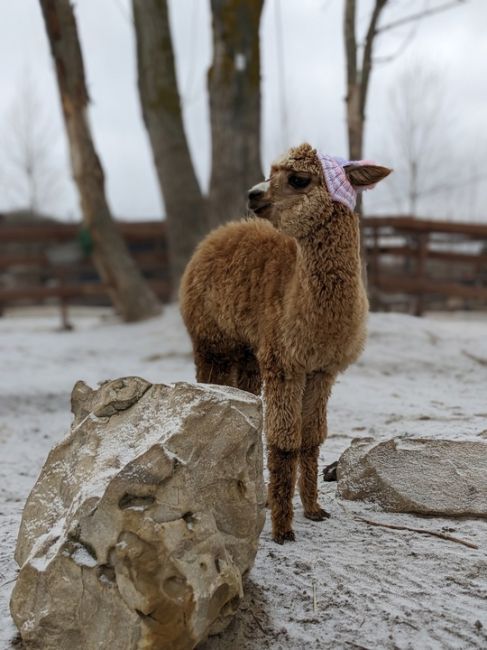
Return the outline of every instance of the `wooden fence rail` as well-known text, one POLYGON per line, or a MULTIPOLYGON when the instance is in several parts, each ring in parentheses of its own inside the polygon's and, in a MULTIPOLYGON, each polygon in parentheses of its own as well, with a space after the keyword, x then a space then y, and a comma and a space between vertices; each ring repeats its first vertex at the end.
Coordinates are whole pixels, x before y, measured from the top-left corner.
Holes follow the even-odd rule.
MULTIPOLYGON (((90 256, 90 240, 78 224, 48 223, 31 223, 23 225, 8 225, 0 222, 0 270, 2 279, 0 283, 0 313, 5 306, 16 304, 41 304, 47 300, 55 300, 59 303, 64 327, 69 327, 67 304, 109 304, 108 285, 100 280, 90 256)), ((166 303, 170 295, 169 274, 165 223, 155 222, 118 222, 118 226, 142 272, 162 301, 166 303)))
MULTIPOLYGON (((420 316, 426 308, 478 307, 487 308, 487 225, 417 219, 409 217, 367 217, 363 221, 368 260, 369 291, 373 307, 384 308, 399 305, 420 316)), ((57 299, 67 324, 67 303, 108 304, 108 286, 101 282, 92 263, 83 233, 78 224, 49 223, 33 223, 22 225, 8 225, 0 222, 0 308, 17 303, 39 304, 47 300, 57 299)), ((140 268, 163 302, 169 299, 170 293, 165 223, 161 221, 120 223, 118 226, 140 268)))
POLYGON ((369 291, 373 306, 381 308, 388 304, 387 296, 408 298, 409 310, 418 315, 422 315, 428 306, 443 309, 455 307, 471 308, 476 307, 487 308, 487 225, 417 219, 410 217, 370 217, 364 219, 365 238, 368 255, 368 271, 369 291))

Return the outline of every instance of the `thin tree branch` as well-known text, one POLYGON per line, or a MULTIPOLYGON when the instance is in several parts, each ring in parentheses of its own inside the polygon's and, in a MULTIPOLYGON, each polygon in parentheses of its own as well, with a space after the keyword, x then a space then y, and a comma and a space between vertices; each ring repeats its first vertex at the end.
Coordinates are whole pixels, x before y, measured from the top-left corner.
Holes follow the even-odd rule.
POLYGON ((385 55, 380 57, 376 57, 372 59, 372 64, 380 64, 389 63, 393 61, 400 56, 404 52, 414 39, 418 30, 419 26, 419 22, 416 22, 411 29, 400 45, 396 49, 396 51, 389 55, 385 55))
POLYGON ((408 23, 413 22, 432 15, 448 10, 466 2, 468 0, 453 0, 444 4, 434 8, 425 10, 402 18, 384 25, 383 25, 375 31, 378 34, 391 30, 408 23))
POLYGON ((468 358, 483 366, 487 366, 487 358, 480 357, 471 353, 466 350, 462 350, 462 354, 468 358))
POLYGON ((453 188, 458 189, 456 188, 468 187, 480 181, 484 181, 487 177, 487 173, 481 173, 483 174, 474 175, 468 178, 453 182, 449 179, 442 183, 424 188, 420 192, 420 196, 433 195, 453 188))
POLYGON ((364 116, 368 89, 369 82, 372 65, 372 54, 375 37, 378 33, 378 29, 377 26, 381 13, 388 1, 389 0, 376 0, 374 8, 371 17, 365 41, 365 45, 363 54, 362 67, 361 93, 360 98, 360 109, 362 116, 364 116))
POLYGON ((357 44, 355 32, 356 8, 356 4, 355 0, 346 0, 345 7, 344 33, 346 57, 347 77, 347 86, 349 87, 356 82, 357 72, 357 44))
POLYGON ((395 530, 401 530, 419 533, 437 537, 445 540, 454 542, 478 550, 479 546, 469 541, 458 538, 441 532, 424 529, 392 524, 388 524, 374 521, 359 517, 355 517, 356 520, 361 521, 372 526, 382 527, 395 530))

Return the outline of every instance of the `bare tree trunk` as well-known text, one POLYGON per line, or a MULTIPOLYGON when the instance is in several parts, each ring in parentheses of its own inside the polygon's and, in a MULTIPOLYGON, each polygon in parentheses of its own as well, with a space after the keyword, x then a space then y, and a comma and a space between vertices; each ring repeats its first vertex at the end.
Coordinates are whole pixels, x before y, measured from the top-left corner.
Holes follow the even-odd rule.
MULTIPOLYGON (((367 29, 361 58, 360 59, 356 31, 356 0, 345 0, 344 25, 344 38, 346 65, 347 89, 346 100, 347 128, 350 159, 363 159, 363 150, 367 100, 370 78, 373 66, 373 52, 376 40, 379 34, 397 27, 450 9, 459 6, 464 0, 449 0, 434 8, 424 9, 419 12, 407 15, 386 25, 379 26, 380 17, 389 0, 375 0, 367 29)), ((363 278, 366 283, 366 252, 364 244, 363 230, 361 226, 361 252, 363 267, 363 278)), ((362 202, 360 194, 357 201, 356 210, 362 216, 362 202)))
POLYGON ((346 104, 347 134, 348 132, 349 155, 350 159, 359 159, 362 151, 363 122, 360 110, 361 96, 360 84, 358 79, 356 30, 355 26, 356 20, 356 0, 346 0, 345 6, 344 29, 344 38, 346 58, 346 74, 347 91, 345 100, 346 104))
MULTIPOLYGON (((359 160, 363 158, 364 133, 366 116, 365 112, 372 64, 372 55, 379 17, 388 0, 376 0, 370 20, 364 46, 362 60, 358 61, 358 47, 356 33, 356 0, 345 0, 344 31, 344 40, 345 44, 347 81, 346 107, 349 156, 350 160, 359 160)), ((360 242, 363 280, 367 285, 367 254, 364 240, 363 225, 361 221, 360 242)), ((362 197, 359 193, 356 206, 357 213, 362 217, 362 197)))
MULTIPOLYGON (((465 0, 449 0, 440 5, 433 8, 425 8, 417 13, 409 14, 388 24, 379 26, 381 15, 389 0, 375 0, 367 29, 361 58, 359 55, 359 50, 356 33, 356 0, 345 0, 344 27, 344 39, 346 59, 347 92, 346 96, 349 155, 351 159, 360 159, 363 155, 363 149, 367 99, 371 72, 374 64, 373 53, 377 37, 384 32, 429 16, 434 15, 459 6, 465 0)), ((389 61, 395 57, 388 57, 389 61)))
POLYGON ((377 33, 377 27, 380 16, 388 0, 376 0, 369 23, 364 46, 362 60, 358 61, 358 48, 356 34, 356 0, 346 0, 345 5, 344 34, 345 43, 347 78, 347 91, 346 98, 349 153, 350 159, 361 159, 363 155, 364 134, 366 114, 365 114, 372 63, 372 57, 374 44, 377 33))
POLYGON ((247 189, 263 178, 260 157, 260 56, 259 29, 263 0, 211 0, 213 19, 213 62, 208 78, 210 101, 212 146, 212 169, 209 200, 209 222, 212 227, 234 218, 241 217, 245 209, 247 189))
POLYGON ((139 92, 144 120, 148 132, 162 196, 165 202, 172 281, 175 289, 194 248, 207 229, 206 216, 206 203, 196 177, 184 129, 180 97, 178 90, 168 12, 167 0, 133 0, 133 12, 137 45, 138 77, 139 92))
POLYGON ((73 172, 80 196, 84 220, 93 240, 93 259, 101 278, 109 285, 111 298, 124 321, 137 321, 160 313, 161 306, 157 298, 147 284, 131 257, 123 239, 111 217, 104 189, 104 176, 100 161, 96 152, 89 127, 87 111, 89 99, 86 87, 82 56, 73 9, 69 0, 40 0, 41 7, 55 65, 66 130, 68 136, 73 172))

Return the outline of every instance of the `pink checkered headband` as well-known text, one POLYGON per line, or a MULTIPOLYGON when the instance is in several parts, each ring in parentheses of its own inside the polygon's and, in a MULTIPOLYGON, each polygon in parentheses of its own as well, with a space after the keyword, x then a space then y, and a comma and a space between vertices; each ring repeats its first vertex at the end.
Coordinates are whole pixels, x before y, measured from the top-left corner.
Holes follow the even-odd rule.
POLYGON ((328 190, 332 199, 346 205, 350 210, 354 210, 357 198, 357 192, 360 191, 374 188, 375 184, 364 186, 357 188, 350 183, 344 168, 349 165, 361 166, 362 165, 374 165, 373 161, 364 160, 354 161, 350 161, 340 157, 336 157, 324 154, 318 152, 318 157, 321 163, 326 184, 328 190))

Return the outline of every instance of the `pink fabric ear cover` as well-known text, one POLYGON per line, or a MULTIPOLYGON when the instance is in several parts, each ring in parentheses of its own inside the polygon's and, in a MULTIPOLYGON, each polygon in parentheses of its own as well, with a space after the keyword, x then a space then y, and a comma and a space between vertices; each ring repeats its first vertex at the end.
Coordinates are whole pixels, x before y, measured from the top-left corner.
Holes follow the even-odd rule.
POLYGON ((371 161, 366 160, 352 161, 339 157, 335 157, 318 152, 318 157, 321 163, 327 188, 333 200, 340 202, 347 206, 350 210, 354 210, 357 198, 357 192, 375 187, 375 184, 358 188, 354 187, 349 181, 344 168, 349 165, 357 165, 376 164, 371 161))

